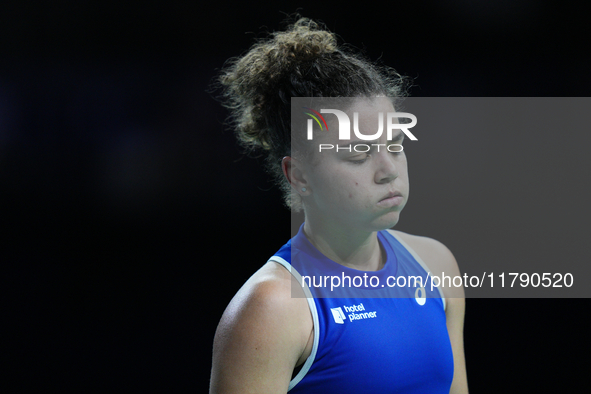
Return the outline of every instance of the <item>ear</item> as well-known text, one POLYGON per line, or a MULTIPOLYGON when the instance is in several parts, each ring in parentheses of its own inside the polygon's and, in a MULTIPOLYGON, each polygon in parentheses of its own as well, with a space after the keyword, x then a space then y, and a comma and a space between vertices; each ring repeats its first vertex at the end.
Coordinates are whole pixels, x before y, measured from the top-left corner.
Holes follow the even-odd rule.
POLYGON ((310 194, 310 187, 306 179, 305 174, 303 170, 302 165, 299 161, 289 156, 285 156, 282 160, 281 166, 284 174, 290 184, 295 190, 299 194, 303 196, 310 194))

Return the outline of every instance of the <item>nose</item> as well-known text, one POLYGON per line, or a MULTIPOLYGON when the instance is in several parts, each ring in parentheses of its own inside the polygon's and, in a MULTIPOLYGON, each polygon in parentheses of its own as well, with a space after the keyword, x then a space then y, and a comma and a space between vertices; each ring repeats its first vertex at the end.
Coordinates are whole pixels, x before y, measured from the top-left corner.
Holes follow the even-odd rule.
POLYGON ((379 152, 377 155, 377 160, 375 161, 377 168, 376 167, 375 177, 376 183, 380 184, 389 183, 396 179, 399 175, 398 167, 396 161, 396 154, 393 154, 385 150, 385 152, 379 152))

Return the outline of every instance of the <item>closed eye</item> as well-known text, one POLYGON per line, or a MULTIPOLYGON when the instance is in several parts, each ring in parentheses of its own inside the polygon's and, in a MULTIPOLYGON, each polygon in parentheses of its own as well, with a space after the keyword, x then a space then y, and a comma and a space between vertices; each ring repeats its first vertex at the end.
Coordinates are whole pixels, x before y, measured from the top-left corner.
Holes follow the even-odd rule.
POLYGON ((365 157, 358 159, 352 159, 348 161, 352 163, 355 164, 362 164, 366 162, 369 158, 370 156, 371 155, 367 153, 366 152, 365 157))
POLYGON ((403 147, 401 143, 396 143, 398 144, 389 144, 387 148, 390 153, 395 154, 399 154, 403 152, 403 147))

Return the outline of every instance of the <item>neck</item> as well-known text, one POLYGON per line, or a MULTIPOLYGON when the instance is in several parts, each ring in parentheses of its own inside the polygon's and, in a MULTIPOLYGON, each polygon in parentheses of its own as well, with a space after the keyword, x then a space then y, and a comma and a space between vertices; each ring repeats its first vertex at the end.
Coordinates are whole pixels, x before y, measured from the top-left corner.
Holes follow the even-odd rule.
POLYGON ((343 226, 332 225, 322 220, 316 220, 306 217, 304 228, 304 232, 309 241, 323 254, 330 259, 341 265, 351 268, 364 271, 376 271, 382 268, 385 262, 385 253, 383 252, 378 240, 376 231, 371 232, 363 231, 354 231, 343 226))

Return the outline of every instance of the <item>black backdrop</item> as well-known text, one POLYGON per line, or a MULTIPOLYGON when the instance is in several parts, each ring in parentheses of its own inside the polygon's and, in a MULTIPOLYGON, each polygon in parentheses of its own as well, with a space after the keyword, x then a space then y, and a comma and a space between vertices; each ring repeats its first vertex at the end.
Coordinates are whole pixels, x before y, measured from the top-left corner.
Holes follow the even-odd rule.
MULTIPOLYGON (((0 13, 0 173, 4 230, 1 255, 5 290, 3 324, 7 330, 2 342, 9 362, 2 385, 10 385, 15 393, 34 387, 68 392, 98 387, 104 391, 179 392, 207 391, 213 334, 223 310, 239 287, 290 236, 289 213, 282 207, 279 194, 261 168, 261 160, 242 157, 231 133, 222 127, 226 113, 206 90, 226 59, 244 52, 263 32, 280 29, 286 13, 296 12, 323 21, 344 40, 416 80, 413 96, 587 96, 591 85, 588 50, 589 29, 583 9, 567 2, 515 1, 473 2, 457 0, 448 2, 330 3, 302 1, 298 3, 152 2, 5 2, 0 13)), ((582 323, 589 304, 587 299, 468 299, 464 339, 471 392, 549 392, 577 387, 590 364, 583 357, 591 347, 582 323)), ((459 256, 463 255, 462 218, 415 230, 412 223, 429 223, 417 205, 401 219, 400 229, 441 239, 459 256)))

